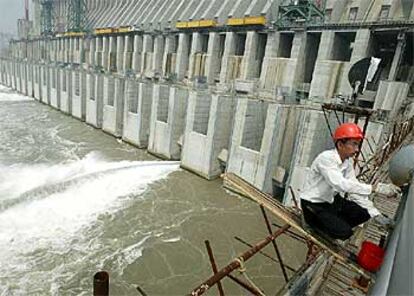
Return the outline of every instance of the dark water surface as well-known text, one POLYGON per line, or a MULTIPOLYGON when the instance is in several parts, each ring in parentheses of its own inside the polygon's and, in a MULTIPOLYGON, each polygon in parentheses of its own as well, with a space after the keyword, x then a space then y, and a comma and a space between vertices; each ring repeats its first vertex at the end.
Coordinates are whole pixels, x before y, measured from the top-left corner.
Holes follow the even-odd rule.
MULTIPOLYGON (((0 89, 0 295, 92 295, 92 275, 101 269, 110 272, 110 295, 140 295, 136 289, 137 284, 149 295, 185 295, 212 273, 203 241, 210 240, 219 266, 223 266, 239 253, 248 248, 232 238, 238 236, 249 242, 257 242, 267 235, 258 205, 228 193, 221 186, 221 180, 207 181, 179 168, 177 162, 161 162, 144 151, 137 149, 62 113, 31 99, 13 93, 4 87, 0 89)), ((247 263, 247 274, 268 295, 274 295, 284 282, 280 269, 275 263, 259 255, 247 263)), ((282 238, 279 243, 287 264, 297 268, 304 257, 304 251, 290 238, 282 238)), ((226 279, 225 284, 226 295, 246 295, 244 291, 226 279)), ((264 250, 274 256, 273 248, 269 247, 264 250)), ((208 294, 216 295, 218 291, 214 287, 208 294)))

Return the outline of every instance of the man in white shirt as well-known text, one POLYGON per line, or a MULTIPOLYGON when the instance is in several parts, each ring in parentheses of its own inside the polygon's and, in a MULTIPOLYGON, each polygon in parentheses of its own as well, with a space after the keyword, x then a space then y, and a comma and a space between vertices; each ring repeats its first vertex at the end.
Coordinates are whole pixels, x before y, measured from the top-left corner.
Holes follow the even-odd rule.
POLYGON ((394 196, 400 192, 399 188, 391 184, 380 183, 375 186, 359 182, 356 178, 353 158, 359 151, 360 144, 363 139, 363 133, 359 126, 353 123, 344 123, 337 128, 334 133, 335 149, 325 151, 318 155, 312 164, 310 172, 306 179, 304 188, 300 196, 304 219, 310 226, 327 234, 334 239, 345 240, 352 236, 354 227, 374 218, 377 222, 385 226, 390 225, 394 222, 379 212, 369 199, 369 195, 374 192, 388 196, 394 196))

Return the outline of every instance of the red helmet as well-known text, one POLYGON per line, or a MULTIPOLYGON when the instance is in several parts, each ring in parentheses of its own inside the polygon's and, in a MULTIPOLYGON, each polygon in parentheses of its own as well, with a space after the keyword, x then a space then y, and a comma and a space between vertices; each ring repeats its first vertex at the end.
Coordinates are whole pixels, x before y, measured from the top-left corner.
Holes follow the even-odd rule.
POLYGON ((342 139, 357 139, 362 140, 364 137, 363 133, 361 129, 357 124, 353 123, 343 123, 336 129, 333 137, 335 141, 342 139))

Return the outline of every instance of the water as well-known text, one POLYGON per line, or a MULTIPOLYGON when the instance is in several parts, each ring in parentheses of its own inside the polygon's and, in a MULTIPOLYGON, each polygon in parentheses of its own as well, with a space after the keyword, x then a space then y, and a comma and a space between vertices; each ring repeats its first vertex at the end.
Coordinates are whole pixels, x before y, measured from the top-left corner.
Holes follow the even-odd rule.
MULTIPOLYGON (((203 241, 207 239, 211 241, 219 266, 223 266, 246 247, 232 238, 237 236, 254 243, 267 235, 257 205, 245 199, 239 198, 224 191, 219 180, 209 182, 180 169, 177 162, 160 161, 150 155, 49 107, 0 86, 0 295, 91 295, 93 274, 101 269, 110 272, 110 295, 139 295, 136 289, 138 285, 149 295, 184 295, 212 274, 203 241)), ((249 277, 266 292, 273 294, 284 283, 279 267, 260 255, 247 264, 249 277)), ((288 238, 279 242, 287 264, 297 268, 303 260, 304 252, 295 242, 288 238)), ((246 294, 226 279, 225 288, 228 295, 246 294)), ((217 290, 213 288, 209 294, 215 295, 217 290)), ((273 250, 269 248, 265 251, 273 255, 273 250)))

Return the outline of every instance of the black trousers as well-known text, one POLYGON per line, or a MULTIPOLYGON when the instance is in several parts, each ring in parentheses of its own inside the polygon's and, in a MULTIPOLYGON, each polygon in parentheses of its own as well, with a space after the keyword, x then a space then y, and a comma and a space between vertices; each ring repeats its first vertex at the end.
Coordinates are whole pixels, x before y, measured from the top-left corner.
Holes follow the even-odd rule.
POLYGON ((370 216, 367 210, 356 203, 343 198, 339 195, 335 195, 333 204, 325 203, 313 203, 302 199, 301 201, 302 209, 305 220, 311 227, 324 233, 335 239, 345 240, 352 236, 353 232, 352 228, 369 220, 370 216))

